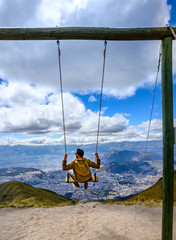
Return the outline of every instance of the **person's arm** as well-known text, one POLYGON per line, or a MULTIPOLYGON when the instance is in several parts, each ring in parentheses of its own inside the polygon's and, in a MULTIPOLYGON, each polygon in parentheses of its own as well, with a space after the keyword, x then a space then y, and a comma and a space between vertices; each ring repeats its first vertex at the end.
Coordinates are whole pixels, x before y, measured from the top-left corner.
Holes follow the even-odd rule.
POLYGON ((98 169, 100 168, 100 161, 98 153, 95 153, 95 158, 96 156, 97 162, 96 163, 88 159, 88 163, 90 167, 98 169))
POLYGON ((64 157, 64 159, 62 163, 63 170, 68 170, 73 169, 73 167, 74 163, 72 162, 69 164, 67 164, 67 154, 65 154, 64 157))

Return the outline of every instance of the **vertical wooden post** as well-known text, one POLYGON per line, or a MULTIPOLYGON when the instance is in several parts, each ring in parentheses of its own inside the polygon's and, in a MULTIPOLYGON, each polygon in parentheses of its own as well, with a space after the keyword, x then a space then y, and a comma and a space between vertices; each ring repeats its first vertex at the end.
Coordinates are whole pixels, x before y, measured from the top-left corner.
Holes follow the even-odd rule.
POLYGON ((162 220, 162 240, 172 240, 173 218, 173 201, 174 179, 174 141, 173 118, 173 98, 172 75, 172 37, 165 37, 162 41, 162 108, 163 114, 162 112, 163 118, 162 116, 163 122, 163 197, 162 220))

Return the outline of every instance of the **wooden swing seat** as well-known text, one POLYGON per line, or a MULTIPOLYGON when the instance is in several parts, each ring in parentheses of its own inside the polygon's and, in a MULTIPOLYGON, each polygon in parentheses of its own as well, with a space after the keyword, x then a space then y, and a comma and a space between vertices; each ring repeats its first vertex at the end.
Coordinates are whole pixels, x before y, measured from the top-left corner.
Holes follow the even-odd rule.
MULTIPOLYGON (((66 183, 71 183, 78 182, 72 177, 71 177, 69 173, 68 173, 66 177, 66 183)), ((93 176, 91 176, 91 179, 86 182, 98 182, 98 176, 96 174, 95 172, 93 176)))

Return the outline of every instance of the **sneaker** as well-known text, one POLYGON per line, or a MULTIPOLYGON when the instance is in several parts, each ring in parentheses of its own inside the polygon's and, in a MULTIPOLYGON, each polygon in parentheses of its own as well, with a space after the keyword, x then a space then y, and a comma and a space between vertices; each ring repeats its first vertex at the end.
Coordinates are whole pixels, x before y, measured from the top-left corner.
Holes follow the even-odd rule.
POLYGON ((87 192, 88 186, 88 182, 84 182, 84 188, 87 192))
POLYGON ((76 188, 80 188, 80 186, 78 182, 73 182, 73 183, 76 188))

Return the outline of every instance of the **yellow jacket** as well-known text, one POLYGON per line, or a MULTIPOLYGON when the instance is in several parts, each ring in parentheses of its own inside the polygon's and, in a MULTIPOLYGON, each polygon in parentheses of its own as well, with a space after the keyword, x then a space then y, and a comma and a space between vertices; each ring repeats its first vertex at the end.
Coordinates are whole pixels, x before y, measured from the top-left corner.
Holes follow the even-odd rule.
POLYGON ((77 159, 73 161, 69 164, 65 163, 67 162, 65 161, 62 162, 63 170, 67 170, 72 169, 74 170, 76 180, 79 182, 83 182, 87 181, 91 178, 91 174, 90 167, 98 169, 100 168, 100 159, 97 160, 97 163, 94 162, 89 159, 83 157, 83 160, 79 160, 77 159))

